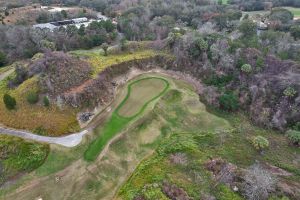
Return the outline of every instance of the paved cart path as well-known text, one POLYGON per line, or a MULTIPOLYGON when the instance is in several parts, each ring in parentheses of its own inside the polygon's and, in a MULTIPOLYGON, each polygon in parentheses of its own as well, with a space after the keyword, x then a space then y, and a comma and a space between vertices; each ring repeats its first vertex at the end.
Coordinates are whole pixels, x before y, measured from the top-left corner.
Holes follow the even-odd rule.
POLYGON ((6 128, 0 127, 0 135, 9 135, 19 137, 26 139, 35 140, 33 141, 43 142, 51 144, 56 144, 61 145, 67 147, 74 147, 78 145, 82 140, 83 136, 87 133, 88 133, 88 130, 84 130, 80 132, 76 133, 66 136, 58 137, 54 137, 40 136, 33 133, 21 130, 12 129, 10 128, 6 128))

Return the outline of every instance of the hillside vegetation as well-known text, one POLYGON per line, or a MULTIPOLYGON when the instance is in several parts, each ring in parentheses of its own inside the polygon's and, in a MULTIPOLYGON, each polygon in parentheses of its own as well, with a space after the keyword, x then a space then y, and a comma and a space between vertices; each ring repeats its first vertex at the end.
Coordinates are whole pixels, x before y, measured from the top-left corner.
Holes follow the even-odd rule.
MULTIPOLYGON (((111 199, 120 188, 116 199, 171 199, 180 196, 185 198, 214 197, 222 199, 242 199, 245 194, 243 178, 247 173, 252 173, 252 165, 258 164, 263 173, 270 174, 279 181, 270 188, 275 190, 270 191, 270 196, 282 197, 282 192, 289 188, 290 192, 284 194, 297 200, 297 188, 299 177, 299 149, 288 145, 288 141, 283 135, 271 130, 265 130, 252 125, 247 117, 242 114, 233 114, 207 109, 199 100, 198 96, 190 86, 184 82, 156 74, 138 76, 135 80, 147 77, 159 76, 167 80, 170 84, 170 88, 158 101, 151 105, 131 123, 127 124, 116 137, 111 136, 99 145, 105 150, 92 162, 84 162, 84 153, 96 139, 105 137, 103 122, 85 142, 75 149, 56 148, 52 149, 46 162, 36 172, 29 175, 34 179, 29 179, 24 185, 31 185, 20 193, 13 190, 7 198, 12 199, 31 199, 44 194, 40 197, 62 199, 67 196, 73 199, 111 199), (254 136, 262 136, 269 141, 269 148, 264 149, 262 154, 251 144, 254 136), (57 174, 59 181, 53 181, 53 174, 57 174), (33 187, 30 183, 37 180, 38 186, 33 187), (219 177, 220 173, 226 173, 225 179, 219 177), (238 188, 238 193, 231 190, 234 186, 238 188), (275 166, 281 168, 278 172, 275 166), (128 176, 128 181, 124 182, 128 176)), ((126 94, 128 84, 119 91, 112 108, 116 109, 126 94)), ((119 125, 121 121, 116 118, 114 125, 119 125)), ((107 119, 109 123, 110 115, 107 115, 107 119)), ((113 126, 117 128, 123 126, 113 126)))
POLYGON ((0 135, 0 164, 1 168, 0 175, 0 185, 6 182, 5 181, 23 174, 23 173, 30 172, 35 169, 42 165, 47 157, 49 150, 49 145, 40 144, 35 142, 29 141, 14 137, 0 135))
POLYGON ((79 128, 76 118, 76 114, 74 110, 67 108, 60 110, 57 106, 53 105, 49 107, 45 107, 41 101, 40 97, 40 102, 34 105, 28 103, 27 98, 27 94, 30 92, 39 92, 40 90, 37 77, 33 77, 27 80, 20 85, 16 88, 10 89, 8 88, 8 84, 9 80, 14 78, 15 74, 12 74, 7 78, 1 81, 0 82, 0 95, 2 98, 4 94, 8 93, 16 99, 17 104, 16 109, 12 110, 8 110, 5 106, 1 98, 0 105, 0 119, 1 123, 9 127, 20 129, 30 130, 38 134, 55 136, 71 132, 77 131, 79 128))

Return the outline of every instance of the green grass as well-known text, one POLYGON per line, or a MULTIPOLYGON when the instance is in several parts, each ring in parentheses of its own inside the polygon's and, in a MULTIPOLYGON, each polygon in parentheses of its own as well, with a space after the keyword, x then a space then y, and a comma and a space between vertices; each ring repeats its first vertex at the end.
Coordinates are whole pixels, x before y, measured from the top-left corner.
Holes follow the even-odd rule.
POLYGON ((164 94, 168 88, 169 87, 169 83, 165 79, 156 77, 149 77, 141 79, 135 81, 131 83, 127 86, 128 91, 126 96, 113 113, 109 121, 108 121, 105 125, 102 131, 96 130, 97 132, 101 132, 101 134, 88 148, 85 152, 84 157, 85 161, 92 161, 96 160, 98 156, 104 148, 109 141, 115 136, 123 129, 125 128, 127 124, 138 116, 146 109, 147 105, 164 94), (132 85, 137 84, 141 81, 145 80, 149 80, 147 79, 159 79, 164 81, 166 85, 163 91, 159 93, 159 94, 148 101, 144 103, 144 104, 137 113, 132 116, 128 117, 124 117, 119 114, 119 110, 122 108, 129 98, 131 94, 132 90, 131 89, 132 85))
MULTIPOLYGON (((117 108, 116 111, 116 112, 120 117, 132 119, 136 117, 142 113, 150 102, 151 102, 163 95, 169 87, 169 83, 165 79, 157 77, 148 77, 146 78, 140 79, 129 84, 128 87, 128 91, 126 96, 124 99, 117 108), (138 105, 135 105, 139 100, 142 97, 139 97, 140 95, 143 96, 142 92, 140 92, 137 94, 135 94, 136 92, 132 90, 132 87, 138 84, 147 80, 152 80, 154 79, 162 81, 163 81, 164 85, 164 87, 162 91, 158 91, 160 92, 155 96, 151 98, 155 92, 156 91, 147 91, 152 94, 147 94, 151 99, 145 102, 141 102, 142 104, 142 106, 138 105), (125 104, 128 104, 133 107, 134 106, 138 106, 138 108, 140 108, 137 112, 130 116, 126 116, 122 115, 122 109, 126 106, 128 106, 125 104), (129 98, 133 96, 135 96, 131 99, 129 98)), ((144 87, 144 88, 145 89, 147 86, 144 87)), ((148 83, 151 84, 151 83, 152 82, 148 83)))
POLYGON ((46 176, 57 172, 63 169, 68 166, 73 162, 81 158, 83 154, 87 147, 87 144, 82 144, 78 146, 70 149, 71 148, 59 147, 51 148, 51 150, 49 153, 47 158, 42 166, 40 166, 36 171, 35 169, 35 174, 38 176, 46 176))
POLYGON ((228 0, 222 0, 222 4, 228 5, 226 4, 228 4, 228 0))
POLYGON ((244 198, 222 184, 216 187, 211 175, 204 167, 204 163, 213 158, 220 157, 242 168, 246 168, 258 161, 263 162, 267 162, 271 164, 282 168, 294 174, 290 179, 296 181, 300 180, 298 165, 295 161, 300 152, 300 149, 289 146, 288 142, 284 136, 272 130, 266 130, 252 125, 248 119, 241 113, 234 114, 208 108, 211 113, 207 112, 204 107, 198 106, 202 111, 192 112, 186 107, 185 102, 190 104, 191 100, 185 101, 187 97, 184 94, 181 100, 179 93, 170 90, 155 107, 154 112, 163 118, 167 123, 164 128, 169 136, 159 141, 156 151, 153 155, 142 162, 140 164, 119 191, 118 198, 126 200, 133 199, 138 196, 146 196, 148 185, 158 185, 159 189, 164 182, 168 182, 175 185, 180 188, 184 189, 192 199, 199 199, 199 194, 211 194, 219 199, 228 200, 234 199, 239 200, 244 198), (270 147, 262 155, 251 145, 250 138, 257 135, 261 135, 267 138, 270 142, 270 147), (182 153, 186 155, 187 159, 187 165, 173 164, 170 161, 170 155, 175 153, 182 153), (224 122, 224 118, 229 122, 224 122))
POLYGON ((127 125, 131 120, 132 119, 128 119, 120 117, 114 113, 113 113, 111 118, 109 121, 104 127, 102 131, 97 131, 96 129, 97 132, 101 132, 101 135, 91 144, 87 150, 84 155, 85 160, 90 161, 95 161, 99 154, 103 149, 107 143, 109 141, 127 125))
POLYGON ((47 145, 31 141, 27 141, 23 139, 16 137, 0 135, 0 162, 2 168, 0 174, 0 185, 5 181, 10 178, 19 174, 32 171, 42 165, 47 157, 49 150, 49 146, 47 145))
POLYGON ((83 50, 75 51, 71 52, 73 55, 86 57, 89 62, 91 65, 93 72, 92 77, 95 78, 102 71, 110 66, 133 60, 138 60, 152 57, 163 54, 162 52, 158 52, 153 50, 139 50, 133 53, 129 52, 123 52, 116 54, 108 54, 108 56, 104 56, 102 50, 100 49, 95 49, 91 50, 83 50))
POLYGON ((294 15, 294 17, 300 17, 300 8, 288 7, 283 7, 291 11, 294 15))

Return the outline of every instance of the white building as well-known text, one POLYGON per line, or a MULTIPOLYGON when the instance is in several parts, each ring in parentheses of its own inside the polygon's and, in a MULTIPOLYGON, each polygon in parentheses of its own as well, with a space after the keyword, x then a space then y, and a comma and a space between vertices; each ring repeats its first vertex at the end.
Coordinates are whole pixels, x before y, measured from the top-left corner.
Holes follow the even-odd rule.
POLYGON ((35 28, 46 29, 50 29, 48 30, 53 31, 58 28, 62 27, 67 28, 68 25, 74 25, 78 28, 79 28, 83 25, 85 27, 86 27, 91 23, 94 21, 101 21, 109 19, 106 17, 101 19, 95 20, 91 19, 89 20, 88 18, 84 17, 82 18, 77 18, 69 20, 60 21, 47 23, 41 24, 37 24, 32 26, 35 28))

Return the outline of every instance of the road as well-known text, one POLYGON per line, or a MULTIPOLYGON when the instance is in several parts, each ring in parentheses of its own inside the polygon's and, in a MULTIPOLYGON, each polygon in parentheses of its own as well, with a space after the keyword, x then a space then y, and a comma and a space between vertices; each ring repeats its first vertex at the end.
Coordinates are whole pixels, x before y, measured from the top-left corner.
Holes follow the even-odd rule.
POLYGON ((89 132, 88 130, 84 130, 80 132, 72 134, 67 136, 59 137, 52 137, 40 136, 27 131, 11 129, 12 128, 6 128, 0 127, 0 135, 9 135, 19 137, 36 141, 41 142, 52 144, 56 144, 61 145, 67 147, 74 147, 78 145, 82 140, 83 136, 89 132))
MULTIPOLYGON (((40 136, 30 132, 8 128, 0 127, 0 135, 9 135, 19 137, 36 141, 41 142, 52 144, 56 144, 61 145, 67 147, 74 147, 78 145, 82 140, 83 137, 87 132, 88 134, 88 130, 84 130, 80 132, 72 134, 67 136, 59 137, 52 137, 40 136)), ((4 80, 7 77, 14 72, 14 69, 12 69, 0 74, 0 81, 4 80)))

